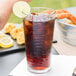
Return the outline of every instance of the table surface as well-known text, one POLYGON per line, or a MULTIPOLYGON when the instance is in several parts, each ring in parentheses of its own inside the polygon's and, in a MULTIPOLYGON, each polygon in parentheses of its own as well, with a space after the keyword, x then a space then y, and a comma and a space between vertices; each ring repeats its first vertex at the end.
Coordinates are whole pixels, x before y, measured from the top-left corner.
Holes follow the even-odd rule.
MULTIPOLYGON (((0 56, 0 76, 8 76, 8 75, 16 66, 20 61, 21 63, 21 61, 25 56, 25 51, 21 50, 23 51, 15 52, 17 53, 12 53, 0 56)), ((57 55, 58 54, 54 48, 52 50, 52 54, 56 54, 57 55)))

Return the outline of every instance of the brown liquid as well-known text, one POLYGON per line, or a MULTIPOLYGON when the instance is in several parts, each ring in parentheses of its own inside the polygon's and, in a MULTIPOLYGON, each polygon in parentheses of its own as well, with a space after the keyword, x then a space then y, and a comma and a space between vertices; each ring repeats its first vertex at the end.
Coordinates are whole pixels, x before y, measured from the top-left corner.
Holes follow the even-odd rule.
POLYGON ((23 23, 24 22, 25 31, 26 43, 26 52, 28 64, 31 68, 38 70, 42 70, 48 68, 50 65, 50 55, 52 44, 53 33, 54 27, 54 21, 56 20, 53 19, 51 20, 38 22, 30 21, 24 19, 23 23))

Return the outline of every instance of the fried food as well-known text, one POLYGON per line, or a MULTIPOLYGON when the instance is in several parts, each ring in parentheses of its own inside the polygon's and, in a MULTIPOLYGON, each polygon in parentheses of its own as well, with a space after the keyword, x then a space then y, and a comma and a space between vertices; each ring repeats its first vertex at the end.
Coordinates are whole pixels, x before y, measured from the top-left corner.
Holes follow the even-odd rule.
POLYGON ((72 20, 66 19, 65 23, 73 25, 76 25, 71 21, 72 20))
POLYGON ((10 33, 11 31, 12 30, 17 27, 14 25, 16 24, 11 23, 7 23, 4 28, 4 32, 6 33, 10 33))
POLYGON ((11 35, 13 39, 17 39, 18 33, 19 33, 19 29, 18 28, 14 28, 10 33, 10 35, 11 35))
POLYGON ((12 38, 17 40, 17 44, 22 45, 20 44, 25 44, 25 43, 24 30, 23 25, 22 23, 18 29, 15 25, 11 24, 8 23, 5 27, 4 29, 5 33, 9 33, 12 37, 12 38))
POLYGON ((67 19, 66 18, 65 23, 71 24, 73 22, 71 20, 67 19))
POLYGON ((17 37, 17 42, 19 45, 24 44, 25 44, 25 41, 24 32, 20 32, 17 37))
MULTIPOLYGON (((64 9, 58 9, 60 10, 56 10, 56 15, 54 16, 58 19, 64 19, 64 18, 68 19, 72 21, 72 23, 76 25, 76 16, 75 16, 68 11, 64 9)), ((52 14, 53 13, 52 10, 47 10, 42 13, 45 13, 52 14)))
POLYGON ((19 32, 23 32, 24 30, 23 26, 21 25, 19 28, 19 32))
POLYGON ((25 44, 25 42, 24 31, 23 24, 21 24, 21 25, 18 29, 17 42, 19 45, 24 44, 25 44))

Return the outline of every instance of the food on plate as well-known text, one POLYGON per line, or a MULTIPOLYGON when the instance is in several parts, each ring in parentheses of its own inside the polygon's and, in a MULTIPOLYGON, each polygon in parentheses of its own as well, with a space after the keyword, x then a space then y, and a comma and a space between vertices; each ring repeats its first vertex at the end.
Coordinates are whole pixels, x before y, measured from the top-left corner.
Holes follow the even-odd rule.
POLYGON ((12 47, 14 44, 14 42, 10 36, 0 32, 0 47, 7 48, 12 47))
POLYGON ((24 32, 20 32, 17 37, 17 42, 19 45, 24 44, 25 44, 25 41, 24 32))
POLYGON ((15 24, 11 23, 7 23, 4 28, 4 32, 6 33, 10 33, 10 31, 14 29, 15 28, 16 28, 15 24))
MULTIPOLYGON (((73 15, 69 12, 63 9, 58 9, 60 10, 56 10, 56 18, 59 19, 64 19, 64 18, 68 19, 72 21, 72 23, 76 25, 76 16, 73 15)), ((49 10, 50 11, 46 10, 46 12, 44 10, 43 13, 48 13, 50 14, 52 12, 49 10)))
MULTIPOLYGON (((5 33, 9 33, 10 36, 14 39, 16 39, 18 45, 19 44, 22 45, 20 44, 25 44, 24 31, 23 24, 21 24, 18 28, 15 24, 9 23, 11 24, 7 23, 9 24, 5 25, 4 30, 5 33)), ((5 34, 1 32, 0 33, 0 38, 3 36, 5 36, 5 34)))
POLYGON ((0 32, 0 39, 4 37, 8 38, 7 37, 9 38, 10 36, 2 32, 0 32))
POLYGON ((19 33, 19 29, 18 28, 14 28, 14 29, 10 31, 10 35, 11 35, 13 39, 17 39, 18 33, 19 33))
POLYGON ((17 44, 21 44, 20 45, 25 43, 24 32, 23 25, 19 25, 21 26, 18 28, 13 28, 15 29, 11 30, 10 35, 11 35, 13 39, 17 39, 17 44))
POLYGON ((6 35, 0 31, 0 38, 4 37, 6 35))
POLYGON ((67 19, 66 18, 65 23, 73 25, 75 25, 71 20, 67 19))
POLYGON ((18 29, 19 29, 19 32, 24 32, 24 29, 22 24, 18 29))
POLYGON ((10 38, 9 38, 4 37, 0 39, 0 46, 4 48, 8 48, 13 46, 14 45, 14 41, 10 38))
POLYGON ((3 47, 3 48, 9 48, 9 47, 12 47, 14 45, 14 42, 13 39, 18 39, 16 40, 17 41, 17 44, 21 45, 21 44, 25 44, 25 38, 24 38, 24 29, 23 29, 23 25, 21 24, 19 28, 17 28, 14 24, 13 25, 12 24, 11 25, 5 25, 4 32, 6 32, 4 33, 0 31, 0 47, 3 47), (6 33, 8 32, 12 36, 12 38, 9 35, 5 34, 6 33), (9 31, 6 30, 8 28, 9 31), (14 38, 12 39, 12 38, 14 38), (10 26, 10 27, 9 26, 10 26), (14 26, 14 27, 13 26, 14 26), (6 30, 6 31, 5 30, 6 30))
POLYGON ((22 25, 18 28, 14 28, 14 29, 10 31, 10 35, 11 35, 13 39, 17 39, 17 37, 20 32, 24 32, 24 30, 22 26, 22 25))
POLYGON ((24 30, 23 25, 22 23, 18 29, 19 31, 18 32, 17 39, 17 43, 21 45, 21 44, 25 44, 25 43, 24 30))

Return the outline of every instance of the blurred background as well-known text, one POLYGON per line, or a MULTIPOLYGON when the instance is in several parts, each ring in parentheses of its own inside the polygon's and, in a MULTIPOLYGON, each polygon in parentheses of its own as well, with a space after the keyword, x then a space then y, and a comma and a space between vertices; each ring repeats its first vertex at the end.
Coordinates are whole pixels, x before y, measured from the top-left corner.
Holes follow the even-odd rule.
MULTIPOLYGON (((76 5, 76 0, 31 0, 33 1, 29 3, 31 7, 37 7, 42 6, 49 7, 55 9, 62 9, 60 8, 64 9, 63 8, 75 7, 76 5)), ((21 23, 22 21, 23 20, 17 17, 13 15, 15 14, 12 14, 8 21, 8 22, 15 23, 21 23)))

